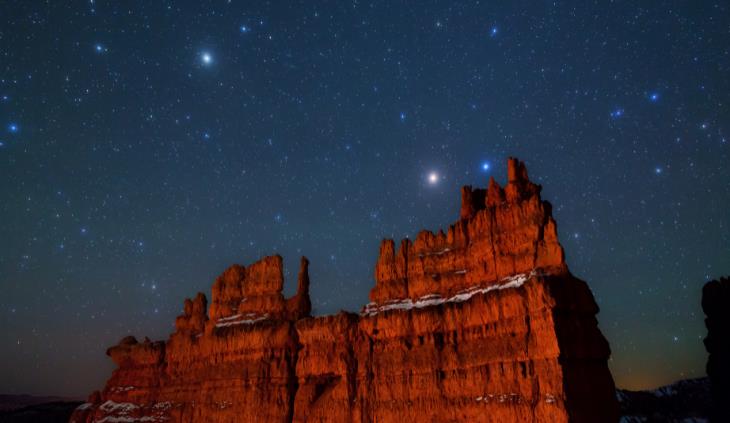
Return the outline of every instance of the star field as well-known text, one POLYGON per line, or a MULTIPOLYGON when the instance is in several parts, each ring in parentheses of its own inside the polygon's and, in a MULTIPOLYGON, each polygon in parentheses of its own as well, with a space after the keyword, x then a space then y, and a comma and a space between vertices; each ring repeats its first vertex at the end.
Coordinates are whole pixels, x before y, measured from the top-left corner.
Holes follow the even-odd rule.
POLYGON ((83 395, 101 387, 112 366, 103 351, 127 334, 162 339, 170 333, 185 298, 209 290, 214 278, 231 263, 247 264, 267 254, 281 253, 286 264, 287 293, 293 293, 300 255, 309 257, 315 314, 358 309, 367 301, 380 239, 414 237, 419 229, 442 229, 458 218, 461 185, 486 186, 490 175, 504 184, 506 156, 519 156, 552 205, 571 272, 588 282, 600 306, 599 323, 612 348, 611 370, 619 387, 642 388, 704 374, 703 317, 699 301, 703 282, 730 273, 730 144, 730 10, 725 2, 552 1, 548 2, 239 2, 235 1, 89 2, 4 1, 0 6, 0 283, 4 295, 0 308, 0 393, 83 395))

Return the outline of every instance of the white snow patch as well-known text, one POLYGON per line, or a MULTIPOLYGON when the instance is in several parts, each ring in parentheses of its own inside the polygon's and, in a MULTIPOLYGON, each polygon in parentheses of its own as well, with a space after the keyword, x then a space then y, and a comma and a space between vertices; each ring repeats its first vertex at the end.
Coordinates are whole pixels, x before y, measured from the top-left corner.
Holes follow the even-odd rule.
POLYGON ((238 320, 244 318, 254 318, 258 315, 255 313, 247 313, 245 314, 237 314, 225 317, 220 318, 219 317, 218 322, 224 322, 234 320, 238 320))
POLYGON ((504 278, 495 284, 484 287, 480 286, 475 286, 460 292, 449 298, 444 298, 437 294, 429 294, 421 297, 415 301, 410 299, 398 300, 390 300, 382 305, 375 303, 370 303, 366 305, 361 315, 372 316, 384 311, 393 310, 409 310, 415 308, 421 308, 448 303, 462 302, 466 301, 475 295, 488 293, 494 290, 517 288, 521 286, 532 277, 539 274, 534 270, 528 274, 519 274, 504 278))
POLYGON ((475 401, 488 403, 495 399, 500 403, 504 403, 508 401, 515 403, 515 402, 519 403, 521 400, 520 394, 516 393, 504 393, 500 394, 485 394, 481 396, 475 398, 475 401))
POLYGON ((423 253, 419 254, 419 257, 429 256, 436 255, 442 255, 452 250, 448 247, 441 250, 430 252, 423 253))
POLYGON ((655 397, 661 398, 662 397, 668 397, 677 395, 677 391, 675 386, 673 385, 667 385, 669 386, 664 386, 653 391, 651 391, 655 397))
POLYGON ((107 413, 128 413, 135 410, 139 408, 139 406, 135 404, 131 403, 118 403, 108 400, 102 404, 99 408, 103 411, 107 413))
POLYGON ((237 325, 249 325, 261 321, 268 319, 269 315, 266 314, 255 318, 256 314, 251 313, 244 315, 240 314, 219 319, 215 326, 220 328, 221 327, 225 327, 237 325))

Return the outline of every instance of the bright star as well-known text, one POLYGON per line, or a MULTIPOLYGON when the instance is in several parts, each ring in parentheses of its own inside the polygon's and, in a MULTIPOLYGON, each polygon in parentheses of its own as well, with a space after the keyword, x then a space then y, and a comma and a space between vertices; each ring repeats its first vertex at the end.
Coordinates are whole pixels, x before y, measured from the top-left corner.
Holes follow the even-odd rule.
POLYGON ((241 33, 247 33, 251 30, 250 29, 249 27, 245 25, 241 25, 240 28, 239 27, 241 33))
POLYGON ((493 26, 490 31, 490 37, 494 38, 498 33, 499 31, 497 27, 495 26, 493 26))
POLYGON ((211 54, 207 52, 203 52, 201 55, 201 60, 204 65, 208 65, 212 64, 213 60, 213 58, 211 54))
POLYGON ((483 164, 482 162, 481 169, 484 171, 488 171, 490 168, 490 164, 488 162, 484 162, 483 164))
POLYGON ((658 93, 654 92, 649 94, 649 100, 652 102, 656 102, 658 101, 660 97, 658 93))
POLYGON ((10 123, 7 128, 10 133, 18 133, 20 128, 19 128, 18 124, 14 123, 10 123))
POLYGON ((430 185, 434 185, 438 183, 439 177, 438 173, 434 171, 433 171, 429 173, 427 178, 428 182, 430 185))
POLYGON ((401 122, 404 122, 406 119, 406 114, 403 112, 401 112, 399 116, 401 122))
POLYGON ((661 174, 662 172, 662 168, 660 167, 656 167, 654 170, 656 174, 661 174))

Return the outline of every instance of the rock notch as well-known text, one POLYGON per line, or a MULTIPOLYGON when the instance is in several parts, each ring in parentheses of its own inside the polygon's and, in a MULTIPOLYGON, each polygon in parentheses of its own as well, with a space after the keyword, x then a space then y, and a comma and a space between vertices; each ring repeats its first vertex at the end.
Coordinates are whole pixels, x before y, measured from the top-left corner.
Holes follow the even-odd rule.
POLYGON ((619 416, 613 380, 608 369, 609 346, 596 325, 597 306, 586 283, 572 276, 567 268, 549 203, 540 199, 540 186, 530 182, 523 162, 509 158, 507 183, 502 189, 493 178, 486 189, 463 187, 460 218, 443 233, 420 232, 414 240, 382 241, 370 301, 360 312, 310 317, 308 261, 302 257, 297 294, 288 300, 283 297, 282 259, 278 256, 267 257, 249 266, 232 265, 214 282, 209 311, 203 293, 185 301, 183 314, 176 319, 176 330, 166 342, 139 341, 129 336, 107 352, 118 365, 102 392, 96 392, 72 414, 72 422, 116 421, 227 422, 493 422, 516 421, 551 422, 617 422, 619 416))

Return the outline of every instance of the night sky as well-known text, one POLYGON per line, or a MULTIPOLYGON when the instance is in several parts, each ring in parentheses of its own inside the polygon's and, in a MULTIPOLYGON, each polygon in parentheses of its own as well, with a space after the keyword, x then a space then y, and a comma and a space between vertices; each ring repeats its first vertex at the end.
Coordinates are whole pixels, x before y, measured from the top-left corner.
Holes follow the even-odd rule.
POLYGON ((102 387, 113 366, 103 351, 127 334, 166 339, 186 297, 210 290, 213 279, 231 263, 247 264, 267 254, 281 253, 287 268, 287 294, 294 291, 300 255, 309 256, 315 314, 358 309, 366 302, 381 237, 414 237, 419 230, 445 228, 458 218, 461 185, 486 186, 490 175, 505 183, 507 156, 519 156, 552 205, 571 271, 590 285, 601 308, 598 320, 614 351, 610 366, 619 387, 644 388, 705 374, 704 321, 699 301, 703 282, 730 273, 730 7, 722 1, 610 1, 390 2, 92 1, 21 1, 0 2, 0 393, 83 395, 102 387))

